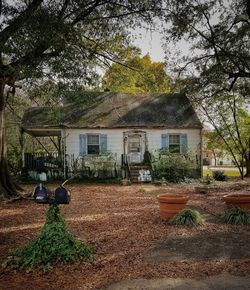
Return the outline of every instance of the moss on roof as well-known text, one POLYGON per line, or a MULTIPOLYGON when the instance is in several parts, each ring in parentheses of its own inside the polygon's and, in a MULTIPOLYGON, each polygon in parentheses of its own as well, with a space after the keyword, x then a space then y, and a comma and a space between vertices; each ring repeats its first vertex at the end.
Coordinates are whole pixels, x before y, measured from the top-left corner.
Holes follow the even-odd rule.
POLYGON ((173 94, 134 95, 122 93, 100 92, 102 93, 90 92, 86 92, 79 98, 72 103, 67 104, 61 107, 32 107, 25 111, 22 122, 23 129, 52 128, 64 127, 73 128, 119 128, 138 127, 157 128, 161 127, 170 128, 202 128, 201 123, 197 116, 188 99, 184 94, 177 93, 173 94))

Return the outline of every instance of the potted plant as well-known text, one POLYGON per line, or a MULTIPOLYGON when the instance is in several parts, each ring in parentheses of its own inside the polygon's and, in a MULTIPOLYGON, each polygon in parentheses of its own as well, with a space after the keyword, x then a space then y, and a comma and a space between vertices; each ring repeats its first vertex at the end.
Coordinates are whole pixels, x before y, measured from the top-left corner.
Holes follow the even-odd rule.
POLYGON ((167 220, 168 220, 181 210, 185 208, 186 204, 189 199, 189 196, 187 195, 166 194, 161 194, 156 196, 159 203, 160 208, 160 212, 161 216, 167 220))
POLYGON ((223 200, 226 204, 227 208, 240 208, 244 209, 248 212, 250 212, 250 194, 229 194, 222 197, 223 200))

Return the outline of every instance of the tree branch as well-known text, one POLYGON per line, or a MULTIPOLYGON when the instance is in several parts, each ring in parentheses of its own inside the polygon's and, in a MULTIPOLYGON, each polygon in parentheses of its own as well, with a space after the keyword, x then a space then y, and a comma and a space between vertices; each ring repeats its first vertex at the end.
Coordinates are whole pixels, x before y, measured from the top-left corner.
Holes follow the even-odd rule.
POLYGON ((8 26, 3 29, 0 33, 0 41, 2 47, 10 37, 19 30, 23 23, 28 20, 31 15, 36 11, 43 1, 44 0, 33 0, 23 12, 18 16, 12 20, 8 26))
POLYGON ((93 2, 95 3, 85 11, 84 12, 79 14, 72 22, 72 24, 73 26, 81 21, 83 21, 85 17, 91 14, 94 10, 96 8, 101 5, 105 4, 107 2, 102 3, 101 0, 97 0, 93 2))
POLYGON ((250 18, 250 1, 249 0, 245 0, 246 2, 246 12, 248 16, 249 20, 250 18))

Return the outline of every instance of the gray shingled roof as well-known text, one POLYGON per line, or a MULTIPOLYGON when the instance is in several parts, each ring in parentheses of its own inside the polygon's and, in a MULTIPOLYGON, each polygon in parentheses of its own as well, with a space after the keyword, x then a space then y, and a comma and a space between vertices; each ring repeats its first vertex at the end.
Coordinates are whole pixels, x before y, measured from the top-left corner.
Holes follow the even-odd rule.
POLYGON ((22 122, 23 129, 56 128, 128 128, 130 127, 143 128, 201 128, 202 125, 188 99, 184 94, 177 93, 173 94, 134 95, 130 94, 105 92, 98 93, 94 92, 85 92, 80 99, 76 100, 72 103, 59 107, 54 108, 48 107, 33 107, 25 111, 22 122))

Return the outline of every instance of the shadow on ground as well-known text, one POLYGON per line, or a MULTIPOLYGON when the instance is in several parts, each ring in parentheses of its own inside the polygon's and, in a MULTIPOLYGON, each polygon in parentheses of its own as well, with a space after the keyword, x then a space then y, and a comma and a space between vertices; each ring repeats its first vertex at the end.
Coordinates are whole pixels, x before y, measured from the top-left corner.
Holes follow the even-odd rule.
POLYGON ((144 257, 147 261, 155 262, 176 261, 186 260, 186 259, 195 261, 214 260, 248 259, 250 258, 250 250, 249 245, 246 241, 250 241, 250 233, 247 229, 243 229, 238 232, 227 232, 207 233, 201 232, 191 235, 178 235, 166 239, 165 241, 158 244, 150 251, 145 254, 144 257))

